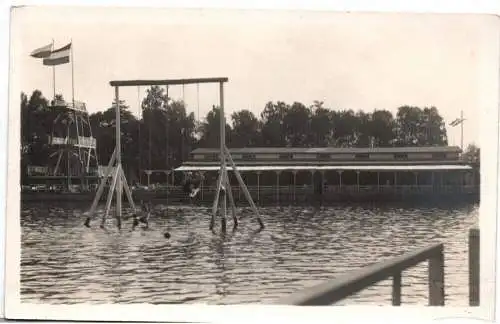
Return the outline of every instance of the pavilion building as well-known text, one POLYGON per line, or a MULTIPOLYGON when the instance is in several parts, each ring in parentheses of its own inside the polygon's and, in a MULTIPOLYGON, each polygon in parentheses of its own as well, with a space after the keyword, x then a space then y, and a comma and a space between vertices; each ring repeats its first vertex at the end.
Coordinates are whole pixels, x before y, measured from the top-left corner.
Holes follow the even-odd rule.
MULTIPOLYGON (((441 146, 426 147, 343 148, 326 147, 314 148, 269 147, 265 148, 234 148, 230 150, 233 159, 254 199, 259 202, 307 202, 313 199, 325 202, 352 199, 373 200, 390 198, 397 199, 408 199, 412 197, 428 197, 439 198, 468 196, 477 198, 479 191, 479 170, 468 162, 461 160, 461 149, 457 147, 441 146)), ((179 172, 201 172, 204 176, 201 191, 202 200, 212 199, 220 166, 219 149, 199 148, 190 153, 190 158, 174 171, 179 172)), ((236 198, 244 199, 233 173, 229 173, 236 198)), ((233 169, 228 164, 228 171, 233 169)))

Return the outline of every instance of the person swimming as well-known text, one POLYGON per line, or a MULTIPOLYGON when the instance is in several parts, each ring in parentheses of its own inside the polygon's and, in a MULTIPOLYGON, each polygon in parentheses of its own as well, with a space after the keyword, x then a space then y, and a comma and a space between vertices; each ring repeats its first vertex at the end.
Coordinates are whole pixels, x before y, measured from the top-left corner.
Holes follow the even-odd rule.
POLYGON ((141 200, 141 207, 142 215, 139 217, 136 212, 132 215, 133 221, 133 225, 132 230, 134 230, 140 223, 145 224, 145 228, 149 228, 149 218, 151 214, 152 210, 151 202, 145 203, 141 200))
POLYGON ((187 173, 186 174, 186 179, 183 186, 183 191, 187 194, 189 194, 190 198, 194 198, 200 189, 201 184, 202 180, 203 179, 201 174, 198 174, 194 175, 190 172, 189 172, 187 173))

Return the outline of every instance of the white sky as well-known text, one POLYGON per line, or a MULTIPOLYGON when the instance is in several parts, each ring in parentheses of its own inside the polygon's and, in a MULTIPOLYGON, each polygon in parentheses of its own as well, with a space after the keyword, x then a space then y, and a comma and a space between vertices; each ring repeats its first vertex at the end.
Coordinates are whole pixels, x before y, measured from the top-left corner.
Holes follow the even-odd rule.
MULTIPOLYGON (((447 123, 459 116, 462 109, 467 120, 464 132, 464 144, 479 142, 479 111, 484 102, 481 98, 481 85, 490 82, 492 55, 497 54, 496 21, 494 16, 418 14, 377 14, 274 11, 241 11, 164 9, 54 8, 33 7, 14 10, 11 29, 11 65, 15 83, 12 89, 30 93, 37 88, 50 98, 52 94, 52 70, 29 56, 31 51, 54 40, 57 48, 73 41, 74 59, 75 99, 85 101, 90 112, 107 109, 114 98, 109 80, 138 79, 156 79, 229 76, 225 95, 226 115, 235 110, 248 109, 259 115, 267 101, 301 102, 309 106, 315 100, 323 100, 329 108, 362 110, 387 109, 393 112, 401 105, 436 106, 447 123)), ((71 99, 71 63, 56 67, 56 91, 71 99)), ((200 113, 203 117, 213 104, 218 105, 218 85, 199 86, 200 113)), ((189 110, 198 114, 197 87, 185 86, 185 99, 189 110)), ((138 112, 138 88, 122 88, 121 93, 134 112, 138 112)), ((451 145, 460 145, 460 130, 447 127, 451 145)), ((182 85, 170 89, 170 95, 177 99, 182 98, 182 85)))

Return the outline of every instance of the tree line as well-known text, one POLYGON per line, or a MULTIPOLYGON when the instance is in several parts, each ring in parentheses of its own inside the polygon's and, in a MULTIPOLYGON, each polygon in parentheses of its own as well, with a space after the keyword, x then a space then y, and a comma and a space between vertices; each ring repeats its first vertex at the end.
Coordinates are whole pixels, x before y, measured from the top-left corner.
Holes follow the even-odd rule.
MULTIPOLYGON (((268 102, 258 117, 250 110, 235 111, 226 120, 227 147, 375 147, 448 145, 444 120, 436 107, 400 106, 395 116, 388 110, 378 109, 368 112, 343 109, 331 109, 318 100, 309 106, 299 102, 287 103, 279 101, 268 102)), ((135 117, 124 100, 119 103, 122 121, 122 161, 129 171, 152 169, 169 169, 177 166, 187 159, 190 151, 198 147, 219 147, 220 109, 214 105, 203 120, 196 120, 193 112, 188 112, 183 102, 171 100, 163 88, 153 86, 147 90, 141 104, 142 117, 135 117)), ((46 166, 54 164, 53 150, 46 139, 52 134, 64 134, 72 119, 71 114, 61 115, 51 107, 51 103, 38 89, 29 96, 21 92, 21 162, 23 166, 30 165, 46 166)), ((92 134, 97 139, 97 154, 100 164, 106 164, 112 154, 115 143, 114 123, 116 102, 112 102, 110 108, 89 115, 92 134)), ((57 99, 64 99, 59 94, 57 99)))

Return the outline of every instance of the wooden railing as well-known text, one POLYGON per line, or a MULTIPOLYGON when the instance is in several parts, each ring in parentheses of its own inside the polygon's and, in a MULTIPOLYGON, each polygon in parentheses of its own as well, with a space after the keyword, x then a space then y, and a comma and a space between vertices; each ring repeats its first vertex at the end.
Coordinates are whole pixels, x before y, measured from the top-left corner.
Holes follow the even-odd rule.
MULTIPOLYGON (((441 243, 429 246, 389 260, 379 262, 335 279, 292 294, 277 301, 276 304, 300 305, 331 305, 356 293, 376 283, 386 279, 392 276, 392 305, 397 306, 401 305, 401 279, 403 271, 423 261, 429 260, 428 274, 429 306, 444 306, 445 302, 444 281, 444 247, 441 243)), ((469 254, 469 306, 480 306, 480 230, 475 228, 469 230, 468 250, 469 254)))
MULTIPOLYGON (((324 187, 324 194, 333 193, 335 194, 342 193, 373 192, 388 193, 461 193, 473 192, 478 189, 478 186, 468 185, 450 185, 438 187, 434 187, 427 185, 415 185, 379 186, 381 187, 363 185, 358 187, 357 185, 348 185, 342 187, 329 185, 324 187)), ((247 187, 249 191, 256 194, 258 190, 262 194, 274 194, 278 193, 291 195, 295 192, 296 195, 305 194, 309 194, 313 192, 313 188, 310 186, 288 186, 282 185, 278 187, 276 186, 264 185, 257 188, 257 186, 248 185, 247 187)), ((163 183, 158 185, 151 184, 152 188, 180 188, 183 186, 177 186, 167 185, 163 183)), ((216 188, 213 186, 205 186, 202 187, 202 192, 209 193, 215 192, 216 188)), ((235 184, 232 188, 233 192, 237 192, 240 188, 235 184)))
POLYGON ((444 263, 443 244, 439 243, 423 248, 417 250, 395 258, 377 263, 360 269, 332 280, 290 295, 276 302, 276 304, 297 305, 330 305, 354 294, 376 283, 386 279, 392 276, 393 281, 392 286, 392 305, 397 306, 401 304, 401 282, 402 272, 407 269, 427 260, 429 261, 428 274, 429 306, 444 306, 445 301, 444 284, 444 263))

